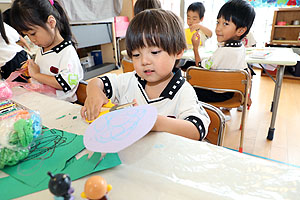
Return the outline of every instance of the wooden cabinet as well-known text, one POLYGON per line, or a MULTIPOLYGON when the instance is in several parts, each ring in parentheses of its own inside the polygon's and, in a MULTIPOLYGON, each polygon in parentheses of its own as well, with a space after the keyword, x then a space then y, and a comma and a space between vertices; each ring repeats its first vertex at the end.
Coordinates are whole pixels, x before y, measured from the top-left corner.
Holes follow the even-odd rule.
POLYGON ((296 8, 278 8, 280 9, 274 11, 274 14, 272 28, 271 36, 270 45, 279 45, 296 46, 300 46, 299 33, 300 35, 300 23, 299 25, 300 17, 300 8, 298 7, 296 8))

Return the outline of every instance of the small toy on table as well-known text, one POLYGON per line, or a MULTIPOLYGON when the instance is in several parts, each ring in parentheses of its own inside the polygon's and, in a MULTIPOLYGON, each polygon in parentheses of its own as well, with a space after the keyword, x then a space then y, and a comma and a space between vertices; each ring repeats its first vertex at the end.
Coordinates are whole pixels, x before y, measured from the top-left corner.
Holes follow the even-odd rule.
POLYGON ((74 198, 71 194, 75 191, 74 190, 71 186, 71 180, 68 174, 58 174, 54 175, 50 172, 46 173, 51 177, 48 184, 48 187, 50 191, 54 196, 55 194, 55 199, 61 199, 63 198, 65 200, 74 200, 74 198))
POLYGON ((93 200, 108 200, 107 194, 111 189, 112 187, 109 183, 108 185, 106 181, 103 177, 99 176, 91 176, 86 182, 84 188, 84 192, 82 192, 81 197, 86 199, 93 200))

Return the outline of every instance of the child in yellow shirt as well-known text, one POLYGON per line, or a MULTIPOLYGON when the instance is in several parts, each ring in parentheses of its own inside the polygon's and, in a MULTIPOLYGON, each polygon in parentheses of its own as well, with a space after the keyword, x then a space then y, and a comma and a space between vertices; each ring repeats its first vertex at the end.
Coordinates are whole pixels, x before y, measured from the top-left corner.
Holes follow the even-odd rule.
POLYGON ((192 43, 192 37, 197 31, 200 36, 200 46, 204 46, 205 45, 205 41, 212 36, 212 31, 208 28, 200 24, 203 20, 204 18, 205 8, 202 2, 194 2, 188 7, 187 12, 187 23, 189 27, 190 28, 185 29, 185 33, 187 44, 189 49, 191 49, 193 48, 192 43))
MULTIPOLYGON (((187 48, 190 49, 198 50, 198 46, 203 46, 205 45, 205 41, 212 36, 212 31, 206 27, 200 24, 203 20, 204 18, 205 8, 202 2, 194 2, 188 7, 187 12, 187 23, 189 27, 189 28, 185 29, 185 35, 187 44, 187 48), (197 35, 197 39, 199 40, 199 45, 196 47, 194 47, 192 43, 192 39, 193 35, 197 35)), ((191 66, 196 66, 196 64, 194 60, 186 60, 183 65, 180 65, 180 68, 185 72, 187 68, 191 66)))

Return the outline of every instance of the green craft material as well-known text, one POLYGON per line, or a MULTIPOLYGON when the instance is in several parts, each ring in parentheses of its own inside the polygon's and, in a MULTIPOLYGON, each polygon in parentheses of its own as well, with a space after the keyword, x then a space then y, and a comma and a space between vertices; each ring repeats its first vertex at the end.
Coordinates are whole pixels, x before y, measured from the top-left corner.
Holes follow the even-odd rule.
POLYGON ((9 143, 14 147, 13 149, 5 148, 1 148, 0 151, 0 169, 3 169, 7 164, 7 166, 11 166, 15 165, 20 161, 24 159, 28 156, 29 152, 28 148, 27 148, 32 141, 33 139, 33 133, 32 124, 31 120, 20 119, 14 123, 14 130, 15 130, 10 137, 9 143))
POLYGON ((13 177, 22 181, 28 185, 35 187, 41 183, 45 179, 50 177, 45 176, 48 171, 54 172, 62 169, 57 167, 61 166, 63 167, 67 160, 68 160, 84 149, 83 136, 70 133, 58 130, 52 130, 48 130, 34 140, 34 142, 30 149, 30 152, 28 156, 25 161, 18 164, 16 166, 4 168, 3 171, 13 177))
POLYGON ((67 163, 66 164, 66 168, 61 172, 64 173, 69 174, 73 181, 77 179, 95 172, 110 168, 118 165, 122 163, 117 153, 107 153, 99 165, 95 168, 96 165, 101 157, 101 153, 94 153, 88 160, 88 154, 82 156, 78 161, 75 157, 67 163))
POLYGON ((49 180, 47 180, 45 179, 40 185, 35 188, 25 184, 10 176, 8 176, 0 179, 1 196, 1 200, 9 200, 26 195, 32 193, 46 189, 47 189, 49 180))
POLYGON ((33 135, 32 122, 31 120, 20 119, 14 123, 14 129, 16 133, 12 135, 12 138, 11 143, 15 144, 17 140, 17 142, 23 147, 26 147, 31 143, 33 139, 33 135))
MULTIPOLYGON (((48 188, 49 177, 46 172, 47 171, 52 171, 54 174, 61 173, 69 174, 72 180, 73 181, 92 173, 98 171, 114 167, 121 164, 120 160, 117 153, 108 153, 97 167, 94 169, 99 160, 101 156, 101 153, 94 153, 89 160, 87 154, 83 156, 78 160, 75 158, 75 154, 79 152, 76 148, 79 144, 75 142, 71 142, 66 144, 66 148, 62 151, 55 151, 52 156, 48 160, 52 161, 48 163, 53 163, 57 166, 57 169, 51 168, 51 165, 42 167, 46 169, 46 171, 42 173, 31 173, 35 171, 35 163, 28 161, 23 162, 22 164, 29 163, 28 169, 28 173, 29 179, 33 179, 34 181, 41 180, 38 184, 34 185, 30 184, 30 186, 26 180, 25 182, 9 173, 11 176, 0 179, 1 196, 1 200, 12 199, 26 195, 32 193, 43 190, 48 188), (73 152, 74 156, 68 159, 66 152, 67 149, 73 152), (61 154, 59 156, 55 154, 61 154)), ((49 136, 49 132, 52 134, 57 136, 62 135, 66 136, 69 139, 74 137, 81 141, 83 145, 83 137, 71 133, 63 132, 56 130, 47 130, 44 134, 49 136)), ((18 165, 10 168, 14 168, 21 167, 21 164, 18 165)), ((7 170, 2 170, 5 171, 7 174, 7 170)))
POLYGON ((24 159, 28 156, 29 152, 29 150, 28 149, 16 150, 12 150, 7 148, 3 148, 1 149, 0 150, 0 169, 3 169, 7 164, 7 166, 11 166, 16 165, 19 161, 24 159))
POLYGON ((67 115, 63 115, 60 117, 59 117, 55 119, 60 119, 65 117, 67 115))

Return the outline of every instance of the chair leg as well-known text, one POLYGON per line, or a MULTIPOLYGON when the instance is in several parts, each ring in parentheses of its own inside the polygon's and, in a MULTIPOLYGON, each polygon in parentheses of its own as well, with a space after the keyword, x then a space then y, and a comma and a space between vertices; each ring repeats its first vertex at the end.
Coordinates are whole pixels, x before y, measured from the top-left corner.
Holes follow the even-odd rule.
POLYGON ((248 110, 249 110, 251 105, 252 105, 251 95, 252 89, 252 79, 251 79, 249 88, 248 99, 248 104, 247 102, 248 110))
POLYGON ((250 94, 248 94, 248 98, 247 109, 249 110, 252 104, 252 100, 251 99, 250 94))
POLYGON ((244 135, 245 125, 246 111, 247 113, 246 109, 247 103, 247 99, 243 106, 242 116, 241 121, 241 134, 240 141, 239 152, 242 153, 243 151, 243 147, 244 135))
MULTIPOLYGON (((245 121, 247 109, 246 109, 248 104, 248 101, 250 98, 252 87, 252 81, 250 78, 250 84, 248 80, 247 82, 247 87, 246 85, 247 91, 246 89, 245 100, 243 106, 242 116, 241 123, 241 134, 240 141, 239 152, 242 153, 243 151, 244 132, 245 128, 245 121)), ((250 101, 249 103, 251 103, 251 99, 250 101)))

